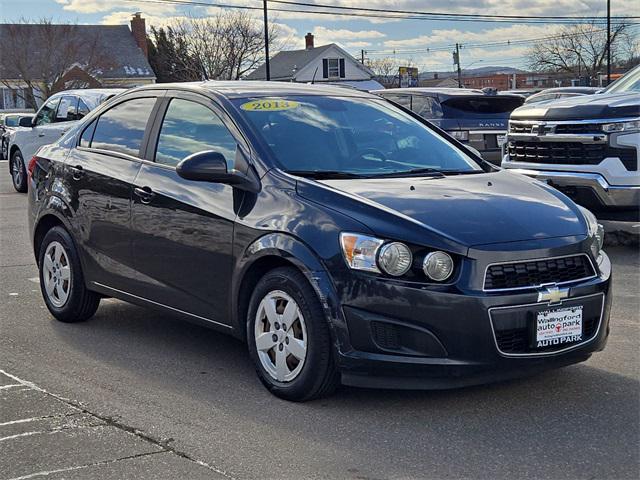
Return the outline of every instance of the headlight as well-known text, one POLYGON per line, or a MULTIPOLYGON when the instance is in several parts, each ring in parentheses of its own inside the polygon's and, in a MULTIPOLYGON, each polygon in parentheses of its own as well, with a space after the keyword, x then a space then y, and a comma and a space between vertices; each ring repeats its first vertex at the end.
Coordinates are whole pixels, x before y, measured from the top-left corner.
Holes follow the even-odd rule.
POLYGON ((378 250, 384 242, 379 239, 365 235, 353 233, 341 233, 340 237, 341 245, 344 257, 350 268, 354 269, 379 273, 380 271, 376 263, 378 250))
POLYGON ((394 276, 400 276, 405 274, 411 267, 413 259, 411 251, 405 244, 398 242, 392 242, 384 245, 380 248, 378 256, 378 264, 380 269, 387 274, 394 276))
POLYGON ((451 276, 454 266, 452 258, 447 253, 440 251, 436 251, 428 253, 426 256, 423 263, 423 270, 425 274, 429 279, 440 282, 445 280, 451 276))
POLYGON ((468 141, 469 135, 469 131, 464 131, 458 130, 456 131, 448 131, 449 134, 455 138, 460 141, 468 141))
POLYGON ((602 130, 607 133, 624 132, 629 132, 640 131, 640 120, 631 120, 633 121, 620 122, 608 123, 602 125, 602 130))
POLYGON ((588 236, 593 238, 593 241, 591 245, 591 251, 594 259, 597 259, 604 244, 604 230, 603 225, 599 224, 594 214, 587 209, 580 206, 580 209, 587 223, 588 229, 588 236))

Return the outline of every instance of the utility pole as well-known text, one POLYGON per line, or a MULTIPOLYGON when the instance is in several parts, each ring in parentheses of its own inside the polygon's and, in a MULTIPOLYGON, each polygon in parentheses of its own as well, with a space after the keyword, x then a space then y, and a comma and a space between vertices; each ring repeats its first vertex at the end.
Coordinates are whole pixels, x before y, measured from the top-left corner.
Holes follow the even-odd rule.
POLYGON ((365 51, 363 48, 361 51, 361 62, 363 66, 365 62, 365 51))
POLYGON ((458 88, 463 88, 462 81, 462 75, 460 63, 460 50, 459 48, 460 46, 457 42, 455 46, 456 49, 453 55, 454 62, 457 66, 457 72, 458 88))
POLYGON ((610 51, 611 43, 611 29, 610 6, 610 0, 607 0, 607 85, 611 84, 611 49, 610 51))
POLYGON ((265 56, 266 80, 270 82, 270 71, 269 48, 269 42, 268 23, 267 0, 263 0, 264 22, 264 27, 265 49, 265 56))

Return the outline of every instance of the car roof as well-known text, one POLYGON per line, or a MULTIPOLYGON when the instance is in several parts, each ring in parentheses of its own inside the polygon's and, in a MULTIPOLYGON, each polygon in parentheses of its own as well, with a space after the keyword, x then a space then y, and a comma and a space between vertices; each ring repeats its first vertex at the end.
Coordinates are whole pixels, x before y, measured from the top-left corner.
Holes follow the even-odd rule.
POLYGON ((459 95, 461 96, 466 95, 488 95, 480 89, 452 88, 442 87, 410 87, 408 88, 396 88, 381 90, 376 90, 372 93, 382 94, 380 93, 430 93, 441 94, 450 96, 459 95))
POLYGON ((602 88, 597 87, 575 86, 569 86, 565 87, 557 87, 545 89, 534 95, 549 93, 560 93, 564 92, 569 93, 594 93, 602 88))
POLYGON ((273 81, 249 81, 238 80, 234 81, 215 81, 193 82, 167 83, 149 85, 138 88, 134 91, 140 91, 154 89, 173 89, 186 90, 216 94, 228 98, 265 97, 296 95, 341 96, 375 98, 375 96, 368 93, 354 89, 320 83, 309 84, 273 81))

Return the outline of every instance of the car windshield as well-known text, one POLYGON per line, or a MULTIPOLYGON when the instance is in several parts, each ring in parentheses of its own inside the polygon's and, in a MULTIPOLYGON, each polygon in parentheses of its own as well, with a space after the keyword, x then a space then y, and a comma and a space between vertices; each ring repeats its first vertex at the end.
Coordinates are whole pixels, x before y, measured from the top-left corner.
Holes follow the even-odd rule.
POLYGON ((236 105, 268 145, 281 168, 291 173, 312 176, 340 177, 375 176, 393 176, 450 173, 475 173, 484 171, 478 163, 446 139, 412 117, 383 100, 350 97, 308 96, 289 96, 285 98, 248 98, 234 100, 236 105))
POLYGON ((636 92, 640 92, 640 66, 632 70, 609 86, 605 91, 605 93, 613 93, 636 92))

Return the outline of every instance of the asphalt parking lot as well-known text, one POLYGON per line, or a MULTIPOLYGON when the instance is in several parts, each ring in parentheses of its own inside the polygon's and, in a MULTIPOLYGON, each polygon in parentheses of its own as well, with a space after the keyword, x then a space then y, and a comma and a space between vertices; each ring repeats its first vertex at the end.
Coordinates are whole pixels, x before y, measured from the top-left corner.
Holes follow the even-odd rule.
POLYGON ((351 478, 355 479, 456 478, 638 478, 640 471, 640 297, 640 256, 636 247, 613 247, 608 250, 615 268, 612 331, 607 348, 585 363, 526 379, 453 391, 421 392, 343 389, 330 398, 303 404, 288 403, 271 396, 258 381, 243 344, 221 334, 115 300, 104 301, 93 320, 78 325, 55 322, 42 304, 26 223, 26 196, 12 191, 6 162, 0 162, 0 415, 0 478, 204 478, 351 478))

